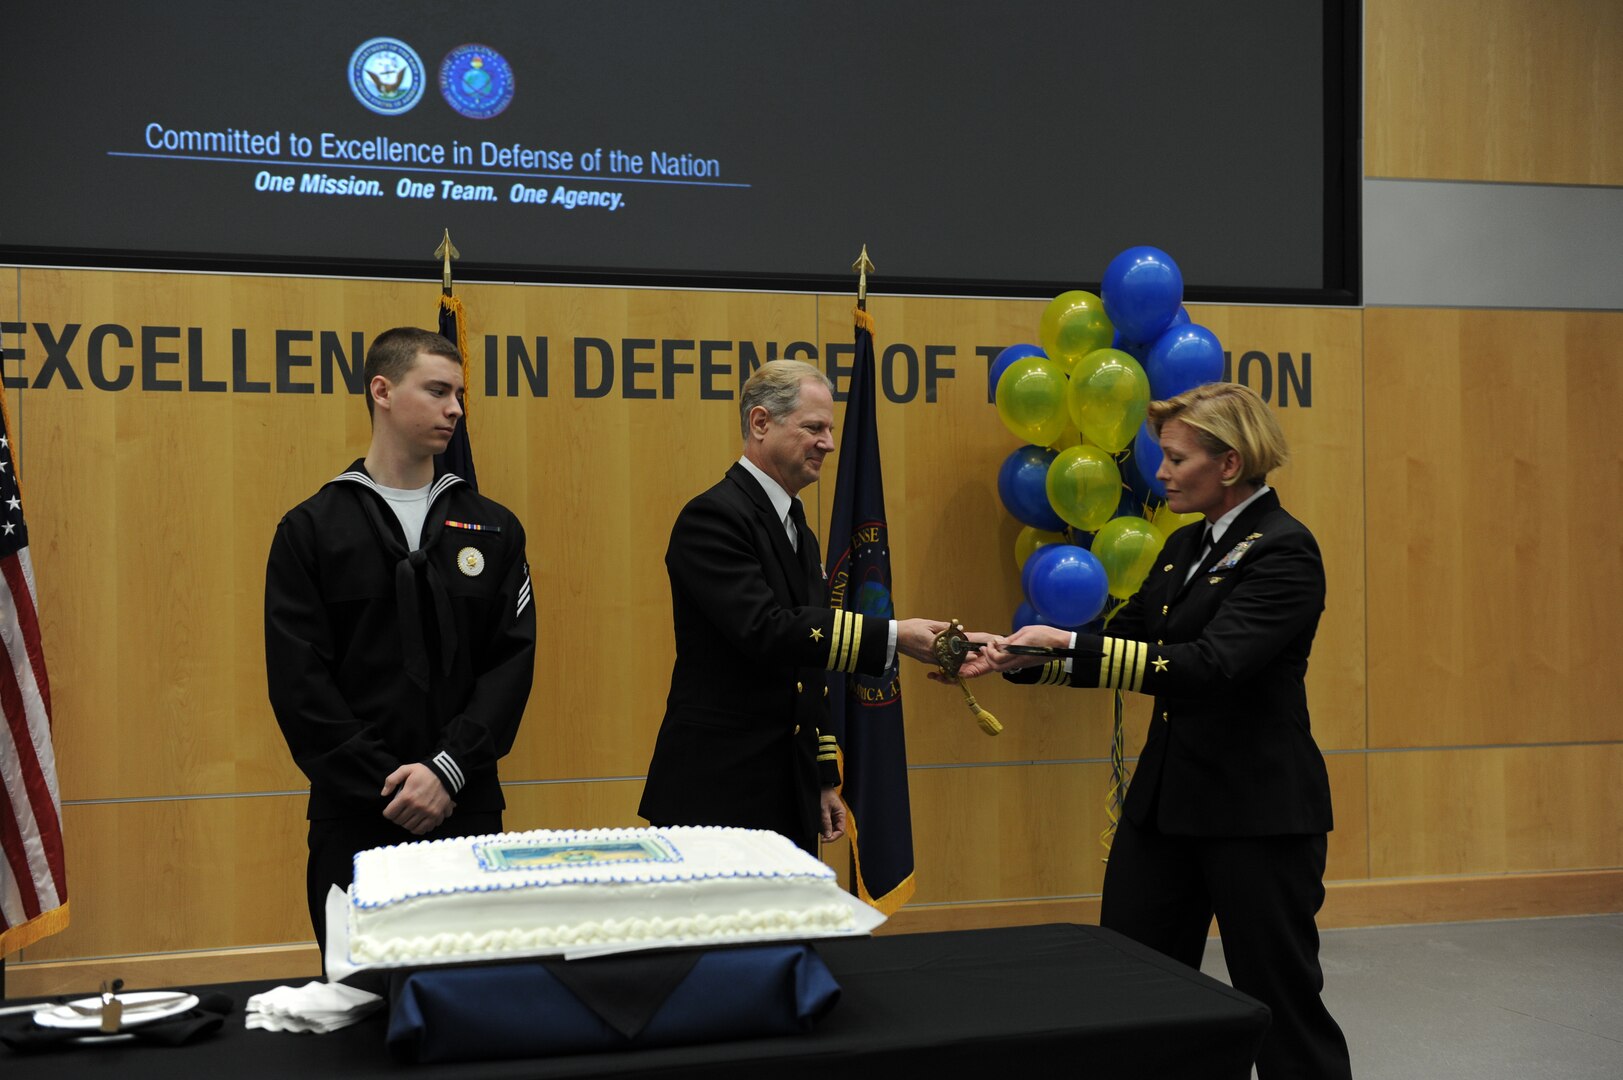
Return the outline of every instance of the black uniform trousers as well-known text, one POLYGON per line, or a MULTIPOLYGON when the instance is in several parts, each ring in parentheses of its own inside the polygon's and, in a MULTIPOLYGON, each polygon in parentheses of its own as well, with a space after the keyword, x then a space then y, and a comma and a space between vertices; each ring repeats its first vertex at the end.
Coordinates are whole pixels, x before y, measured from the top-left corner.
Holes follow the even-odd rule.
POLYGON ((1313 918, 1323 903, 1327 837, 1323 834, 1246 837, 1170 836, 1125 818, 1119 822, 1106 867, 1100 923, 1198 970, 1213 916, 1217 918, 1226 963, 1235 988, 1267 1004, 1274 1019, 1258 1050, 1257 1071, 1260 1078, 1351 1078, 1346 1038, 1322 1002, 1323 973, 1318 960, 1318 932, 1313 918))
POLYGON ((502 832, 502 811, 474 812, 455 812, 428 834, 417 836, 381 816, 314 819, 309 822, 307 876, 307 900, 318 947, 326 954, 325 913, 327 897, 331 887, 347 888, 353 882, 353 859, 357 853, 371 848, 454 837, 496 834, 502 832))

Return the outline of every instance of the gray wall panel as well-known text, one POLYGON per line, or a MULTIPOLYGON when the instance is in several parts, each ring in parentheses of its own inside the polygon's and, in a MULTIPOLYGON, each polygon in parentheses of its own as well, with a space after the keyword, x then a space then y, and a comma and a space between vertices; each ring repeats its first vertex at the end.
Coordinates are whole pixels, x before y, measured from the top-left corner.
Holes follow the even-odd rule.
POLYGON ((1366 306, 1386 306, 1623 309, 1623 188, 1366 179, 1363 186, 1364 296, 1366 306))

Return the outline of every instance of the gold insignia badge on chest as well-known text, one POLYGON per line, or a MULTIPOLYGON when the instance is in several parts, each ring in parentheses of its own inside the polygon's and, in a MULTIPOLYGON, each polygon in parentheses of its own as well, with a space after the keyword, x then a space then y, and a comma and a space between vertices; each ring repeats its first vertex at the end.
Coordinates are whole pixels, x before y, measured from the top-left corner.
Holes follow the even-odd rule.
POLYGON ((456 564, 459 571, 465 575, 471 577, 480 576, 486 567, 486 560, 483 554, 476 548, 470 546, 461 548, 457 553, 456 564))

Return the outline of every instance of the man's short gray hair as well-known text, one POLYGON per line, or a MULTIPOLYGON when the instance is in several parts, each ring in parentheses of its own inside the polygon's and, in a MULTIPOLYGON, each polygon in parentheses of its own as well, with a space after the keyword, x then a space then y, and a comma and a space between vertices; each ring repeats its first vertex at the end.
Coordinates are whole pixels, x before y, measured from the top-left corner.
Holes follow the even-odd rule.
POLYGON ((822 370, 811 364, 796 360, 775 360, 762 364, 745 383, 739 399, 741 436, 747 441, 749 436, 749 415, 756 406, 764 407, 773 422, 780 421, 799 407, 802 385, 808 380, 817 380, 824 384, 832 396, 834 389, 833 383, 822 370))

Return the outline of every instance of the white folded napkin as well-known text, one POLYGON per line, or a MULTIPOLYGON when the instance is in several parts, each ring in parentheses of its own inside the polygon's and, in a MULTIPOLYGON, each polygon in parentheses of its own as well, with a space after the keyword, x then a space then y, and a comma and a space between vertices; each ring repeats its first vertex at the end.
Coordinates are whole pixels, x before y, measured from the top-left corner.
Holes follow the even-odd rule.
POLYGON ((380 1007, 384 1000, 378 995, 339 984, 313 981, 302 987, 279 986, 249 998, 246 1007, 246 1028, 251 1029, 320 1033, 330 1032, 354 1024, 380 1007))

